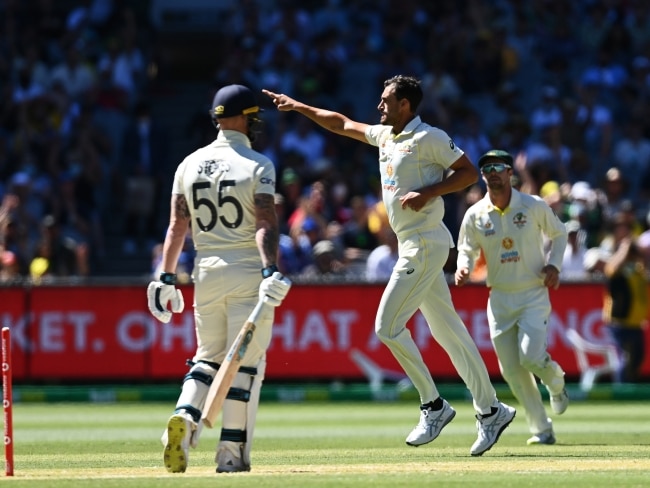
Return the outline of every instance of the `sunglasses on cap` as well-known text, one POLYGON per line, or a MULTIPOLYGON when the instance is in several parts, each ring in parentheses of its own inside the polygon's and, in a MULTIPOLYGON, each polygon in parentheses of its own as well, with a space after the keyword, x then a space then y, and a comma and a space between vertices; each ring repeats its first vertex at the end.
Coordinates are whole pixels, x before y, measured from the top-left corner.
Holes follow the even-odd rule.
POLYGON ((481 172, 485 174, 486 174, 490 173, 494 171, 495 172, 500 173, 507 169, 509 169, 512 167, 504 163, 489 163, 491 164, 486 164, 481 167, 481 172))

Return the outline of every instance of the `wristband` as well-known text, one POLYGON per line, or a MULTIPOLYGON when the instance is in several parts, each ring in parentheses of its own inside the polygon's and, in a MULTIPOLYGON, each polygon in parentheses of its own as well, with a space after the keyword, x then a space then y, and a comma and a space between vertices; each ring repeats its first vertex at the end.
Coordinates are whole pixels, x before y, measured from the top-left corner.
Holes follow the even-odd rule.
POLYGON ((261 272, 263 278, 267 278, 271 276, 276 272, 279 271, 278 267, 274 264, 269 266, 262 269, 261 272))
POLYGON ((174 273, 170 273, 164 272, 160 274, 160 276, 159 281, 166 285, 176 285, 177 281, 177 275, 174 273))

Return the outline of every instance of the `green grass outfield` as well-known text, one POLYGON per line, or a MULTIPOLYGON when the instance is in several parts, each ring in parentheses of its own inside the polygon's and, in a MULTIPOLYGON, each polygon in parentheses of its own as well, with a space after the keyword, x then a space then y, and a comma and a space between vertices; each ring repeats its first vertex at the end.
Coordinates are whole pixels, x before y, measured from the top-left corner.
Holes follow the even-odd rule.
POLYGON ((474 413, 468 400, 459 399, 451 402, 459 413, 434 443, 416 448, 405 446, 404 439, 418 419, 417 402, 304 402, 296 403, 262 402, 253 453, 253 469, 250 473, 216 474, 213 458, 219 430, 205 430, 199 448, 190 451, 190 464, 185 474, 168 474, 162 466, 162 448, 159 439, 174 402, 123 403, 17 403, 14 410, 15 474, 13 478, 0 476, 0 483, 39 487, 201 487, 440 487, 444 486, 495 487, 650 487, 650 407, 646 401, 575 401, 565 414, 554 418, 558 443, 553 446, 526 446, 528 434, 522 410, 493 448, 481 457, 471 458, 469 449, 475 438, 474 413))

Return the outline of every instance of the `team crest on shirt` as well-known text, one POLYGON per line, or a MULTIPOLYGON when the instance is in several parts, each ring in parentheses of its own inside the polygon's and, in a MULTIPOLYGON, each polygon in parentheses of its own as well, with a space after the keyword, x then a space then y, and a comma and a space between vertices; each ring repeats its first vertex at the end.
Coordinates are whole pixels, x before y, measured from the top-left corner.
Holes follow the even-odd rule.
POLYGON ((228 172, 230 168, 228 163, 224 161, 211 160, 207 160, 202 162, 199 166, 198 171, 199 174, 204 174, 207 176, 211 176, 218 172, 223 173, 228 172))
POLYGON ((502 246, 505 250, 501 255, 500 259, 501 263, 516 262, 520 261, 521 258, 517 250, 513 250, 514 245, 514 241, 511 237, 506 237, 502 239, 502 246))
POLYGON ((513 223, 516 227, 521 229, 522 228, 526 225, 527 221, 527 219, 526 215, 522 212, 519 212, 514 215, 513 219, 513 223))
POLYGON ((404 154, 412 154, 412 148, 410 144, 401 144, 397 146, 397 151, 404 154))

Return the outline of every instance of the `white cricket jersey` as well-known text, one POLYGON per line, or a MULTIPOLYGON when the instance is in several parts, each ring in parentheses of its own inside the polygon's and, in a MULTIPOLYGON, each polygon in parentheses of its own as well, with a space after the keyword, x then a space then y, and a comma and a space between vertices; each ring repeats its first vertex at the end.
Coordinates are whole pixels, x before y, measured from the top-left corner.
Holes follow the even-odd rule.
POLYGON ((418 213, 408 208, 402 209, 399 198, 409 192, 441 181, 445 171, 465 153, 455 145, 446 132, 422 122, 420 117, 414 117, 398 135, 392 134, 392 126, 380 125, 369 126, 366 130, 365 135, 368 142, 379 148, 379 166, 383 199, 391 227, 400 238, 407 237, 417 231, 425 231, 441 225, 444 214, 444 203, 442 197, 431 199, 418 213))
POLYGON ((501 290, 513 290, 520 291, 543 285, 542 268, 548 263, 560 270, 567 241, 567 235, 565 226, 546 203, 540 197, 519 192, 513 188, 509 206, 503 212, 493 205, 488 194, 468 209, 464 216, 459 233, 457 267, 468 267, 471 272, 482 248, 485 256, 488 271, 486 281, 487 286, 501 290), (547 261, 544 252, 544 235, 552 241, 547 261))
POLYGON ((212 250, 257 250, 255 239, 256 223, 254 198, 255 194, 265 193, 273 195, 275 191, 275 167, 270 159, 252 149, 248 137, 238 131, 221 130, 215 141, 187 156, 177 168, 171 193, 185 195, 191 215, 192 238, 197 251, 212 250))

